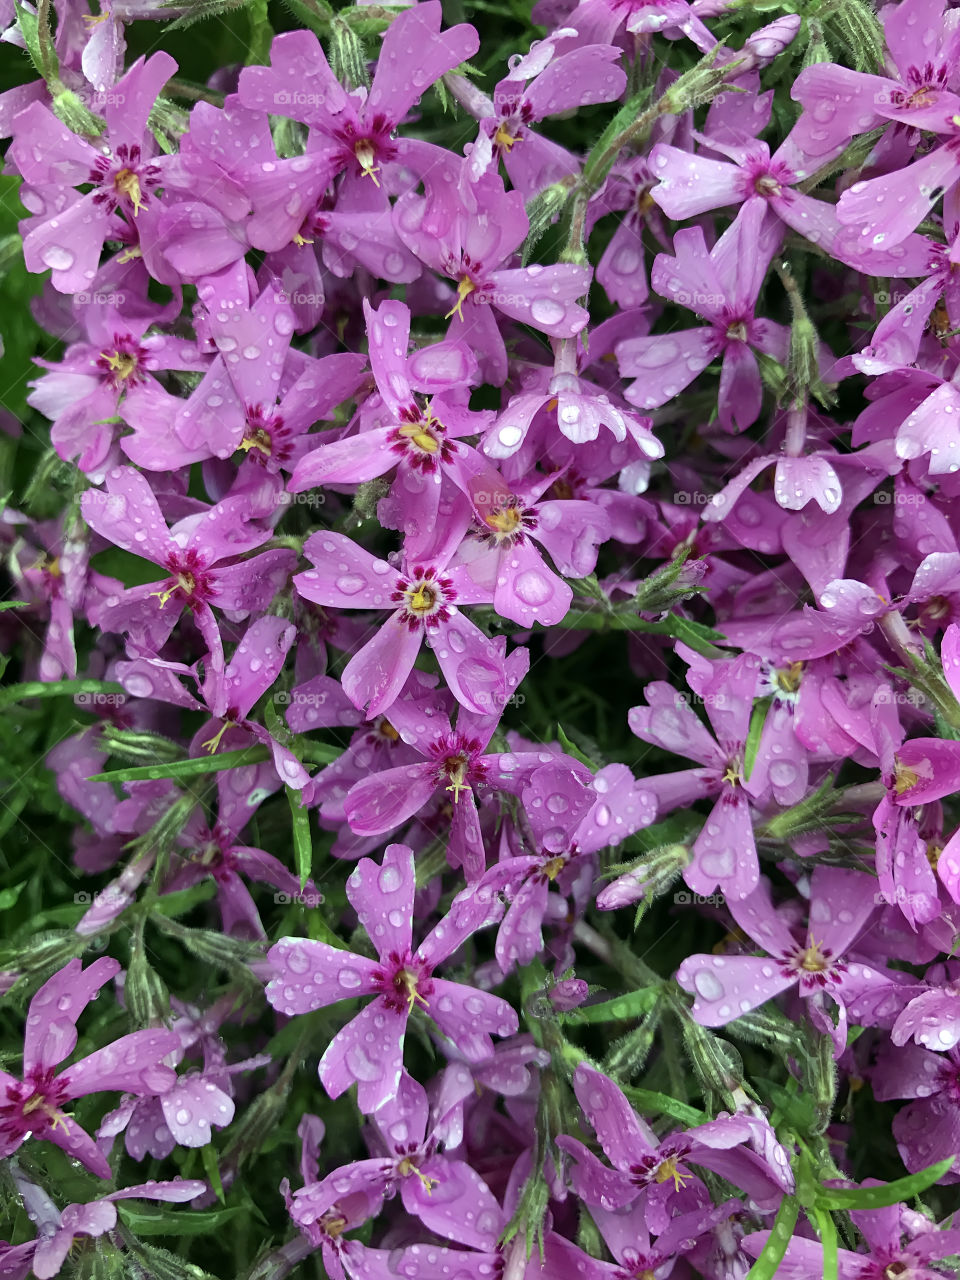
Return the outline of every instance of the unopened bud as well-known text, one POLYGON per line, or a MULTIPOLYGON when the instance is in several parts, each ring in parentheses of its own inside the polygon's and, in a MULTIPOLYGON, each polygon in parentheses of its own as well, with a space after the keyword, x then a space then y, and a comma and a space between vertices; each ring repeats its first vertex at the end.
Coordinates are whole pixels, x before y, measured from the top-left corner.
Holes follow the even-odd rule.
POLYGON ((218 932, 187 927, 156 912, 151 918, 158 929, 177 940, 198 959, 228 973, 245 988, 260 991, 263 987, 249 966, 252 961, 263 958, 260 944, 233 938, 218 932))
POLYGON ((729 52, 719 43, 692 68, 680 76, 665 92, 660 102, 660 110, 666 114, 681 115, 686 111, 710 102, 743 63, 739 57, 733 62, 721 62, 721 56, 729 52))
POLYGON ((727 1109, 736 1110, 735 1091, 743 1084, 743 1067, 741 1058, 735 1048, 692 1019, 688 1014, 681 1018, 684 1042, 692 1064, 705 1090, 718 1095, 727 1109))
POLYGON ((530 200, 526 207, 529 229, 523 244, 521 254, 521 265, 526 268, 535 247, 550 226, 556 222, 570 194, 570 182, 560 181, 549 186, 530 200))
POLYGON ((602 1064, 602 1069, 608 1076, 627 1082, 632 1081, 642 1071, 656 1038, 664 1008, 663 1002, 659 1002, 647 1013, 639 1027, 635 1028, 612 1046, 602 1064))
POLYGON ((845 0, 828 16, 827 23, 847 55, 852 57, 853 66, 857 71, 875 73, 883 62, 885 47, 884 30, 872 6, 861 0, 845 0))
POLYGON ((581 979, 571 978, 559 981, 547 992, 550 1003, 557 1012, 567 1012, 579 1007, 587 997, 589 993, 589 988, 587 983, 581 979))
POLYGON ((169 1013, 169 994, 162 980, 147 960, 143 937, 145 920, 141 917, 137 922, 130 946, 130 954, 123 991, 125 1004, 136 1029, 160 1025, 169 1013))
POLYGON ((369 85, 370 81, 366 63, 366 58, 361 40, 355 31, 339 17, 335 17, 330 25, 331 63, 333 72, 337 79, 348 84, 352 88, 369 85))
POLYGON ((101 740, 108 754, 135 764, 140 763, 155 764, 180 758, 182 754, 182 747, 170 739, 150 731, 125 729, 108 722, 101 727, 101 740))
POLYGON ((686 846, 679 844, 666 845, 643 856, 631 868, 601 891, 596 900, 597 907, 601 910, 613 910, 642 901, 647 906, 668 891, 680 876, 690 860, 690 853, 686 846))
POLYGON ((800 29, 802 20, 800 14, 786 14, 752 34, 745 42, 741 52, 748 60, 747 64, 752 71, 765 67, 786 50, 796 37, 800 29))
POLYGON ((56 117, 74 133, 89 137, 98 137, 106 130, 106 121, 89 110, 75 93, 68 89, 64 89, 52 98, 51 104, 56 117))

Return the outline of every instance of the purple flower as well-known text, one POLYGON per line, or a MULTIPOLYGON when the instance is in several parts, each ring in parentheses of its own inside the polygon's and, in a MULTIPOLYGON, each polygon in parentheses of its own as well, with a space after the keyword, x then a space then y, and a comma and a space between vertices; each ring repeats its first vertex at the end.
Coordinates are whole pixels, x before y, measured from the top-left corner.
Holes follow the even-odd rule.
POLYGON ((267 998, 277 1010, 288 1015, 308 1012, 339 1000, 369 995, 375 997, 331 1042, 322 1056, 318 1074, 331 1097, 339 1097, 354 1081, 357 1085, 360 1110, 369 1114, 395 1097, 400 1086, 405 1026, 416 1002, 470 1061, 481 1061, 493 1053, 491 1034, 510 1035, 517 1031, 518 1017, 510 1005, 494 995, 434 976, 436 968, 488 919, 491 904, 481 899, 466 897, 412 951, 412 922, 415 885, 413 851, 401 845, 390 845, 379 866, 369 859, 361 860, 347 882, 348 897, 379 954, 377 961, 312 940, 282 938, 267 955, 277 975, 267 986, 267 998))
POLYGON ((748 1193, 757 1202, 777 1203, 783 1191, 792 1188, 787 1155, 774 1139, 771 1150, 777 1154, 769 1165, 752 1151, 738 1148, 755 1140, 754 1127, 761 1122, 738 1115, 726 1116, 658 1141, 650 1127, 635 1114, 620 1089, 600 1071, 581 1063, 574 1074, 574 1088, 581 1107, 596 1131, 602 1149, 614 1168, 610 1168, 578 1141, 562 1134, 556 1144, 576 1160, 571 1179, 574 1191, 589 1204, 614 1211, 641 1201, 648 1229, 660 1235, 677 1214, 709 1208, 710 1200, 703 1182, 687 1168, 691 1163, 718 1173, 748 1193))
POLYGON ((57 1073, 57 1068, 77 1044, 76 1020, 103 985, 121 971, 118 962, 102 956, 84 970, 79 959, 72 960, 35 993, 28 1008, 24 1041, 22 1081, 0 1071, 0 1153, 11 1156, 29 1136, 54 1143, 101 1178, 111 1178, 111 1169, 93 1140, 62 1108, 69 1101, 98 1091, 127 1091, 147 1095, 165 1092, 174 1083, 174 1074, 161 1060, 179 1044, 177 1036, 167 1030, 142 1030, 123 1036, 57 1073))
POLYGON ((482 715, 503 704, 503 663, 495 645, 459 610, 460 603, 489 603, 492 592, 473 583, 465 569, 449 565, 450 551, 428 563, 410 563, 402 572, 376 557, 340 533, 322 531, 309 536, 303 550, 315 567, 293 578, 300 595, 323 606, 394 610, 382 628, 351 659, 341 675, 344 689, 355 704, 372 717, 390 708, 413 668, 423 640, 427 638, 451 690, 463 706, 482 715))
POLYGON ((25 181, 33 186, 62 188, 89 184, 91 189, 49 217, 41 215, 27 223, 24 232, 24 255, 28 269, 38 273, 51 268, 54 287, 65 293, 76 293, 87 287, 95 276, 105 238, 115 239, 121 213, 129 230, 136 231, 139 216, 152 208, 157 188, 162 182, 163 158, 155 158, 155 142, 147 127, 148 115, 161 88, 178 67, 170 54, 158 52, 148 60, 140 58, 115 86, 106 109, 108 145, 96 146, 67 129, 43 103, 35 102, 17 116, 11 152, 25 181))
POLYGON ((211 605, 243 615, 267 605, 295 563, 293 554, 285 550, 270 551, 245 562, 236 557, 268 540, 270 532, 247 522, 251 513, 249 500, 242 496, 228 497, 215 506, 185 518, 169 530, 148 480, 130 467, 115 469, 107 478, 106 492, 87 491, 80 502, 85 521, 111 543, 163 567, 169 576, 163 581, 126 590, 121 597, 108 597, 98 612, 97 623, 105 630, 116 630, 157 652, 167 641, 185 605, 189 606, 215 668, 223 668, 223 644, 211 605))
POLYGON ((132 1199, 144 1199, 172 1203, 183 1203, 194 1199, 206 1189, 206 1182, 194 1179, 175 1179, 171 1181, 152 1181, 124 1188, 83 1204, 70 1203, 60 1211, 41 1188, 31 1183, 14 1168, 12 1175, 28 1215, 37 1228, 37 1239, 21 1246, 0 1246, 0 1274, 6 1276, 27 1275, 27 1268, 40 1280, 48 1280, 58 1274, 77 1240, 98 1238, 117 1226, 116 1201, 132 1199), (7 1269, 21 1263, 26 1267, 23 1272, 7 1269))
POLYGON ((677 970, 677 982, 695 997, 692 1014, 704 1026, 721 1026, 795 986, 801 996, 810 1002, 811 1015, 819 1029, 833 1036, 837 1057, 846 1046, 847 1011, 888 995, 899 975, 856 960, 856 943, 876 910, 875 881, 865 873, 817 865, 811 876, 809 924, 802 941, 798 940, 785 918, 774 908, 766 880, 743 900, 728 900, 727 907, 740 929, 768 953, 766 957, 699 955, 689 956, 677 970), (834 1026, 823 1001, 827 996, 838 1006, 839 1020, 834 1026))
POLYGON ((659 255, 653 264, 652 285, 659 293, 691 308, 710 322, 706 328, 624 340, 616 349, 621 373, 639 379, 626 390, 626 399, 643 409, 656 408, 684 389, 709 363, 723 355, 719 394, 719 420, 728 430, 741 430, 755 422, 761 408, 762 387, 754 349, 785 363, 789 334, 780 324, 755 318, 754 311, 771 259, 778 249, 780 233, 766 215, 765 202, 755 197, 744 204, 733 223, 709 253, 700 227, 677 231, 674 237, 675 256, 659 255))

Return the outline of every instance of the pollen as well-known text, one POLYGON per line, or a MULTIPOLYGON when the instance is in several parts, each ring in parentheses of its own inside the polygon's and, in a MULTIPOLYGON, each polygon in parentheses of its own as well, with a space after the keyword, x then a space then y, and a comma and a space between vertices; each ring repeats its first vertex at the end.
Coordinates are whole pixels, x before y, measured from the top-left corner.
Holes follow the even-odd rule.
POLYGON ((128 168, 123 168, 116 175, 114 179, 114 187, 117 192, 128 198, 133 208, 134 218, 138 215, 141 210, 147 207, 142 195, 139 179, 136 173, 128 168))
POLYGON ((446 758, 444 762, 444 770, 450 781, 446 789, 454 794, 454 804, 459 801, 460 792, 471 790, 466 780, 469 762, 465 755, 457 754, 446 758))
POLYGON ((500 124, 493 139, 494 146, 504 149, 508 152, 512 150, 512 146, 523 139, 518 135, 511 135, 505 122, 500 124))
POLYGON ((438 452, 440 445, 436 437, 425 423, 415 423, 402 426, 398 429, 400 436, 408 440, 424 453, 432 455, 438 452))
POLYGON ((273 450, 272 439, 269 432, 261 427, 256 427, 240 441, 239 448, 246 452, 254 449, 259 451, 266 457, 271 457, 273 450))
POLYGON ((445 316, 446 320, 457 314, 461 321, 464 319, 462 311, 463 301, 476 290, 476 284, 466 275, 460 278, 457 288, 457 301, 454 306, 445 316))
POLYGON ((522 519, 523 513, 519 507, 507 507, 490 513, 484 517, 484 522, 501 537, 510 537, 522 528, 522 519))
POLYGON ((131 353, 115 350, 111 352, 103 351, 99 353, 118 381, 124 381, 128 379, 136 372, 138 364, 137 357, 131 353))
POLYGON ((436 590, 428 582, 422 581, 414 588, 410 588, 406 593, 408 609, 415 614, 426 614, 434 607, 437 597, 436 590))
POLYGON ((427 1000, 417 991, 418 978, 417 974, 406 968, 401 968, 394 977, 394 986, 399 994, 402 994, 408 1003, 408 1015, 412 1010, 415 1001, 419 1001, 425 1008, 429 1007, 427 1000))
POLYGON ((371 178, 375 185, 379 187, 380 183, 376 175, 380 170, 374 163, 376 156, 374 148, 369 140, 364 139, 357 142, 354 149, 354 153, 363 175, 371 178))
POLYGON ((676 1191, 682 1190, 685 1180, 689 1179, 692 1175, 678 1171, 675 1157, 670 1157, 659 1165, 654 1176, 656 1183, 661 1184, 672 1178, 676 1191))
POLYGON ((894 772, 894 786, 897 795, 901 795, 918 783, 918 776, 916 772, 902 764, 899 759, 895 759, 894 772))
POLYGON ((554 881, 562 869, 565 864, 563 857, 556 856, 545 863, 542 869, 544 874, 549 881, 554 881))
POLYGON ((810 973, 821 973, 829 969, 829 963, 822 953, 821 944, 815 941, 811 935, 807 949, 801 954, 799 967, 802 971, 810 973))
POLYGON ((803 661, 794 661, 784 668, 777 669, 774 673, 774 682, 784 693, 794 694, 799 690, 804 666, 803 661))

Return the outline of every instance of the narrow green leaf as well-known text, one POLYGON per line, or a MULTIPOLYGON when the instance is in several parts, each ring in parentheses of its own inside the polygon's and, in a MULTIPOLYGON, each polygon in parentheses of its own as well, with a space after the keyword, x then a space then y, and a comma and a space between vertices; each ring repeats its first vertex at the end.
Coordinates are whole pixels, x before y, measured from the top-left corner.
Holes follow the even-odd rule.
POLYGON ((820 1208, 866 1210, 888 1207, 910 1199, 926 1190, 939 1180, 952 1166, 954 1157, 948 1157, 938 1163, 894 1181, 874 1187, 846 1188, 822 1187, 817 1195, 817 1203, 820 1208))
POLYGON ((201 1148, 201 1154, 203 1165, 207 1178, 219 1201, 225 1205, 225 1197, 218 1165, 216 1146, 211 1142, 201 1148))
POLYGON ((30 698, 49 697, 64 695, 97 695, 109 697, 126 697, 123 687, 117 683, 85 679, 66 680, 47 682, 35 681, 16 684, 0 690, 0 707, 11 705, 30 698))
POLYGON ((747 1274, 745 1280, 774 1280, 791 1239, 799 1213, 799 1203, 792 1197, 785 1197, 781 1202, 773 1227, 762 1251, 747 1274))
POLYGON ((604 1023, 644 1017, 661 997, 661 992, 655 988, 644 988, 604 1002, 578 1008, 564 1015, 564 1021, 587 1024, 604 1023))
POLYGON ((593 761, 574 744, 568 737, 562 727, 558 723, 557 728, 557 735, 564 752, 589 768, 592 773, 596 773, 600 766, 593 761))
POLYGON ((299 876, 301 894, 305 888, 311 874, 313 852, 309 821, 309 811, 301 806, 301 797, 299 792, 288 785, 285 788, 291 811, 293 842, 296 868, 299 876))
POLYGON ((813 1209, 814 1220, 819 1231, 823 1248, 823 1261, 822 1280, 838 1280, 838 1238, 837 1229, 829 1212, 821 1209, 813 1209))
POLYGON ((136 766, 92 775, 88 781, 126 782, 130 781, 186 778, 262 762, 270 758, 270 751, 265 747, 258 745, 197 758, 191 758, 150 766, 136 766))
POLYGON ((696 1126, 705 1122, 709 1117, 702 1111, 662 1093, 641 1088, 623 1086, 623 1092, 636 1110, 645 1114, 663 1114, 690 1126, 696 1126))
POLYGON ((7 910, 15 904, 27 882, 23 881, 18 884, 0 891, 0 910, 7 910))
POLYGON ((15 600, 16 601, 10 601, 0 602, 0 611, 3 611, 11 609, 29 607, 30 603, 31 602, 15 600))
POLYGON ((745 746, 743 771, 745 780, 749 781, 755 762, 764 726, 771 705, 772 699, 764 698, 754 702, 745 746))
POLYGON ((215 880, 211 877, 198 884, 184 889, 162 894, 151 904, 151 911, 169 918, 174 918, 185 914, 201 903, 215 897, 218 888, 215 880))
POLYGON ((239 1206, 210 1211, 169 1210, 153 1211, 133 1207, 128 1203, 118 1202, 117 1209, 126 1226, 138 1236, 196 1236, 217 1230, 238 1215, 247 1211, 239 1206))

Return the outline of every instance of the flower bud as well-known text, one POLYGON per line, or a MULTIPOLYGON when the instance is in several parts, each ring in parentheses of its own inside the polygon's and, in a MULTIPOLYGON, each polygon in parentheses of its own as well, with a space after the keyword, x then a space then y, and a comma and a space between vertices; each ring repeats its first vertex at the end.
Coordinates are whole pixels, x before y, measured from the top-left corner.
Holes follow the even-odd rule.
POLYGON ((768 65, 794 41, 800 29, 802 20, 799 14, 785 14, 773 22, 755 32, 745 41, 742 53, 749 56, 749 65, 751 69, 759 69, 768 65))
POLYGON ((106 129, 105 120, 91 112, 74 92, 64 89, 53 96, 51 104, 55 115, 73 133, 90 137, 100 136, 106 129))
POLYGON ((645 907, 668 890, 679 877, 690 860, 690 853, 686 846, 672 843, 655 850, 640 859, 624 874, 607 886, 597 897, 596 904, 600 910, 611 910, 642 901, 645 907))

